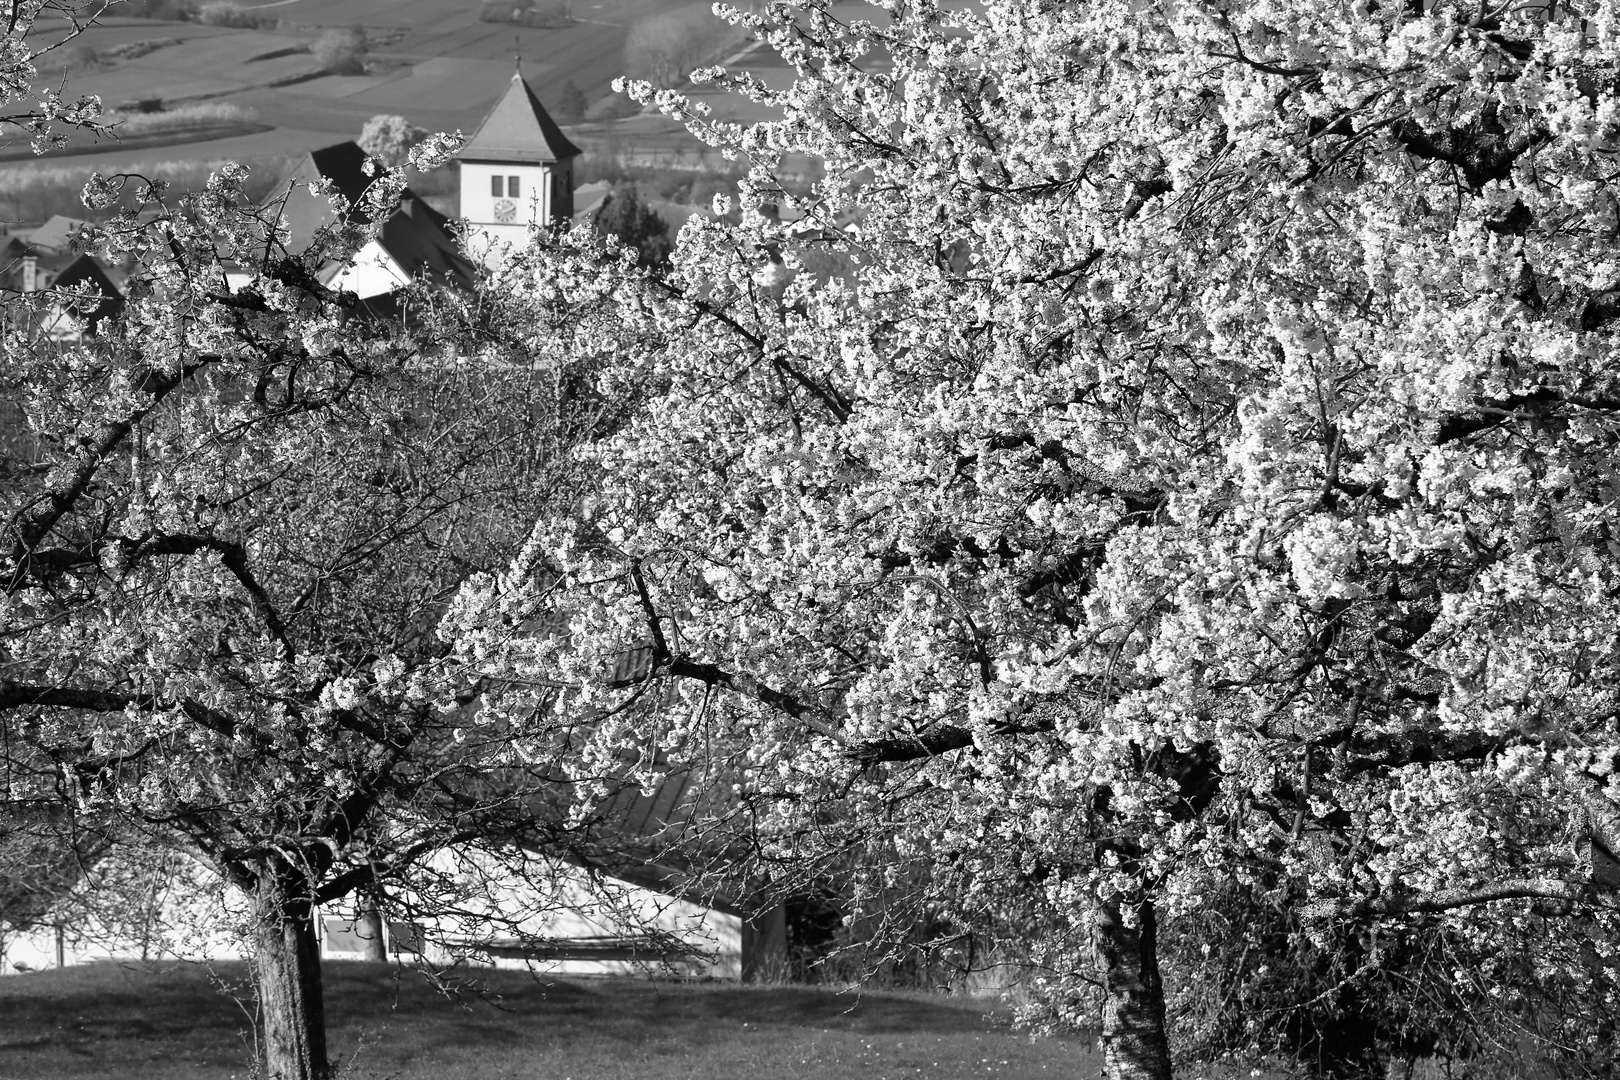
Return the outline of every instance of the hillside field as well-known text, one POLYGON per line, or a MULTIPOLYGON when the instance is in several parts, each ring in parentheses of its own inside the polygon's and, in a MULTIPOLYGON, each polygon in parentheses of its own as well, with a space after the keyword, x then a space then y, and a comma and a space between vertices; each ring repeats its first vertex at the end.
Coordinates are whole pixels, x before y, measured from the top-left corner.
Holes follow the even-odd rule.
MULTIPOLYGON (((638 20, 693 6, 692 0, 575 0, 574 25, 554 30, 479 22, 473 0, 273 0, 257 5, 280 20, 274 29, 248 30, 111 15, 42 61, 42 83, 99 96, 110 109, 160 100, 165 110, 206 101, 250 109, 256 124, 179 134, 155 141, 72 136, 68 156, 31 159, 22 141, 0 146, 0 178, 62 163, 113 172, 158 160, 179 163, 284 159, 357 135, 367 119, 380 113, 398 113, 428 131, 472 131, 505 88, 519 55, 523 73, 543 101, 555 104, 569 81, 581 89, 595 113, 614 104, 610 82, 624 71, 623 40, 638 20), (364 26, 371 44, 366 75, 324 75, 308 48, 329 26, 364 26)), ((656 115, 632 115, 624 120, 594 120, 568 129, 589 156, 606 155, 627 164, 701 171, 727 170, 726 164, 676 124, 656 115)), ((779 88, 792 77, 767 50, 756 48, 726 58, 779 88)), ((706 87, 693 94, 719 116, 743 121, 767 118, 757 106, 706 87)), ((67 24, 42 18, 31 40, 39 47, 62 38, 67 24)), ((871 14, 864 4, 850 3, 851 16, 871 14)), ((807 163, 788 162, 788 172, 805 173, 807 163)))

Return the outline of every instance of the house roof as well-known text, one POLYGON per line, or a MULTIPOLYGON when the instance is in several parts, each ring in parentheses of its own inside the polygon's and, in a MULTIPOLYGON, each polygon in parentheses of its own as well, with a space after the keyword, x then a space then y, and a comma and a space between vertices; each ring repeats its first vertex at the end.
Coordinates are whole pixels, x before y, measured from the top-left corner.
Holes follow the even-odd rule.
POLYGON ((413 196, 401 202, 400 207, 384 224, 378 239, 383 248, 408 272, 423 273, 445 284, 469 290, 474 286, 478 274, 474 264, 467 259, 446 229, 447 218, 418 198, 413 196))
POLYGON ((42 225, 26 234, 28 243, 35 248, 58 252, 67 252, 75 235, 88 223, 84 220, 55 214, 42 225))
MULTIPOLYGON (((322 179, 329 180, 351 205, 350 218, 356 218, 360 201, 375 177, 366 175, 364 164, 369 155, 355 143, 350 141, 313 150, 299 160, 276 187, 265 205, 279 204, 288 183, 295 181, 306 187, 322 179)), ((307 191, 294 193, 287 199, 283 212, 292 234, 292 247, 306 247, 319 229, 336 223, 337 218, 326 199, 307 191)), ((407 186, 402 199, 409 200, 416 198, 407 186)))
MULTIPOLYGON (((402 269, 410 273, 424 273, 454 287, 471 288, 478 272, 445 229, 449 218, 435 210, 407 187, 396 210, 383 222, 377 241, 402 269)), ((374 178, 365 174, 366 151, 351 141, 310 151, 277 187, 285 191, 285 182, 295 180, 308 184, 325 177, 355 207, 374 178)), ((336 223, 336 216, 325 198, 311 197, 308 192, 295 192, 287 201, 283 211, 291 233, 291 247, 296 250, 307 246, 320 228, 336 223)), ((277 204, 282 196, 275 194, 265 205, 277 204)))
POLYGON ((463 159, 541 163, 568 160, 582 152, 564 134, 539 101, 519 71, 514 73, 507 89, 459 154, 463 159))
POLYGON ((66 306, 89 323, 90 332, 94 333, 101 319, 117 315, 125 305, 121 287, 126 275, 89 255, 80 255, 61 271, 53 284, 54 291, 84 294, 85 299, 69 301, 66 306))

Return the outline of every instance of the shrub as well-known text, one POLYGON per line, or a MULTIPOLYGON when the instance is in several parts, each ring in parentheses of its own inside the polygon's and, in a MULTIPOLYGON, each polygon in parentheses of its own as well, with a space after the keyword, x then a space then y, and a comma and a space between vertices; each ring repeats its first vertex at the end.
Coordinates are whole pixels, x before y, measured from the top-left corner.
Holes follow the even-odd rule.
POLYGON ((140 111, 131 114, 112 112, 103 117, 104 122, 118 125, 117 132, 124 137, 136 137, 231 124, 252 122, 258 116, 253 110, 226 103, 198 103, 167 111, 140 111))
MULTIPOLYGON (((732 194, 745 171, 735 166, 726 171, 696 173, 690 170, 641 165, 625 165, 609 153, 597 153, 581 158, 575 168, 576 184, 603 182, 613 186, 634 182, 639 192, 661 201, 704 207, 710 203, 714 194, 721 192, 732 194)), ((789 185, 789 190, 802 195, 809 192, 789 185)))
POLYGON ((409 149, 430 133, 412 124, 402 116, 391 114, 382 114, 371 117, 364 125, 357 142, 368 154, 389 166, 397 168, 405 163, 409 149))
POLYGON ((136 59, 162 48, 183 43, 181 38, 152 38, 107 46, 100 51, 101 58, 109 60, 129 60, 136 59))
POLYGON ((538 28, 554 28, 573 25, 570 0, 484 0, 480 10, 480 20, 486 22, 507 23, 538 28))
POLYGON ((244 29, 273 29, 279 25, 279 19, 272 14, 245 8, 229 0, 211 0, 199 6, 194 17, 198 22, 217 26, 244 29))
POLYGON ((364 74, 368 44, 364 28, 358 26, 350 28, 338 28, 325 31, 316 40, 310 49, 326 73, 337 75, 355 75, 364 74))
POLYGON ((667 222, 644 202, 634 182, 615 184, 595 215, 595 226, 602 233, 618 237, 623 244, 637 251, 640 265, 650 268, 661 268, 669 262, 671 244, 667 222))
POLYGON ((599 121, 608 122, 629 118, 637 115, 641 112, 642 106, 624 94, 610 94, 591 111, 592 118, 599 121))
POLYGON ((563 86, 557 98, 553 112, 556 119, 562 124, 578 124, 584 120, 588 103, 584 94, 570 78, 563 86))
POLYGON ((721 58, 724 54, 747 40, 747 32, 713 15, 709 8, 696 5, 640 21, 632 26, 624 46, 627 69, 632 77, 646 80, 661 88, 673 88, 686 80, 693 69, 721 58))
POLYGON ((65 71, 91 71, 98 70, 103 64, 103 57, 91 46, 81 43, 76 43, 68 48, 62 56, 65 71))
POLYGON ((121 16, 170 21, 190 21, 196 17, 196 7, 192 0, 127 0, 115 13, 121 16))

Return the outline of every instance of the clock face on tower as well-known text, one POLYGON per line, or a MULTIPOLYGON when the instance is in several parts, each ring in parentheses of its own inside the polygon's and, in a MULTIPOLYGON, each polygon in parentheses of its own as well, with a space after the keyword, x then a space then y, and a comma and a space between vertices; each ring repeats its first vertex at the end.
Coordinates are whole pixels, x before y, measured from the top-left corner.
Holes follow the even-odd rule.
POLYGON ((516 214, 516 205, 509 199, 499 199, 494 202, 493 208, 495 220, 500 223, 510 223, 514 221, 516 214))

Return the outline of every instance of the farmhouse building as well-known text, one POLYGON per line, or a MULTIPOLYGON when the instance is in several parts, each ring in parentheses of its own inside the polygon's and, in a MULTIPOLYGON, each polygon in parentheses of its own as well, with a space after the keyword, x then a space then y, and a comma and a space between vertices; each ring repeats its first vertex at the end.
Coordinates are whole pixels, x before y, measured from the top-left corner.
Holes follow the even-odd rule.
POLYGON ((53 302, 37 318, 37 327, 48 336, 60 340, 75 340, 85 333, 94 334, 100 321, 115 314, 123 306, 122 289, 125 273, 117 266, 78 249, 76 241, 85 221, 57 214, 37 228, 0 234, 0 288, 16 293, 51 292, 53 302))
MULTIPOLYGON (((332 262, 320 270, 321 283, 334 289, 350 291, 373 307, 412 281, 425 278, 452 288, 471 290, 477 271, 446 228, 450 221, 407 187, 397 206, 382 223, 377 235, 347 263, 332 262)), ((363 212, 362 200, 375 175, 366 172, 367 153, 352 140, 311 151, 292 168, 266 202, 266 209, 281 212, 290 233, 289 250, 300 251, 308 247, 320 229, 339 223, 338 215, 327 199, 308 190, 296 192, 280 206, 289 181, 306 190, 321 180, 328 183, 349 202, 348 218, 355 221, 363 212)))

